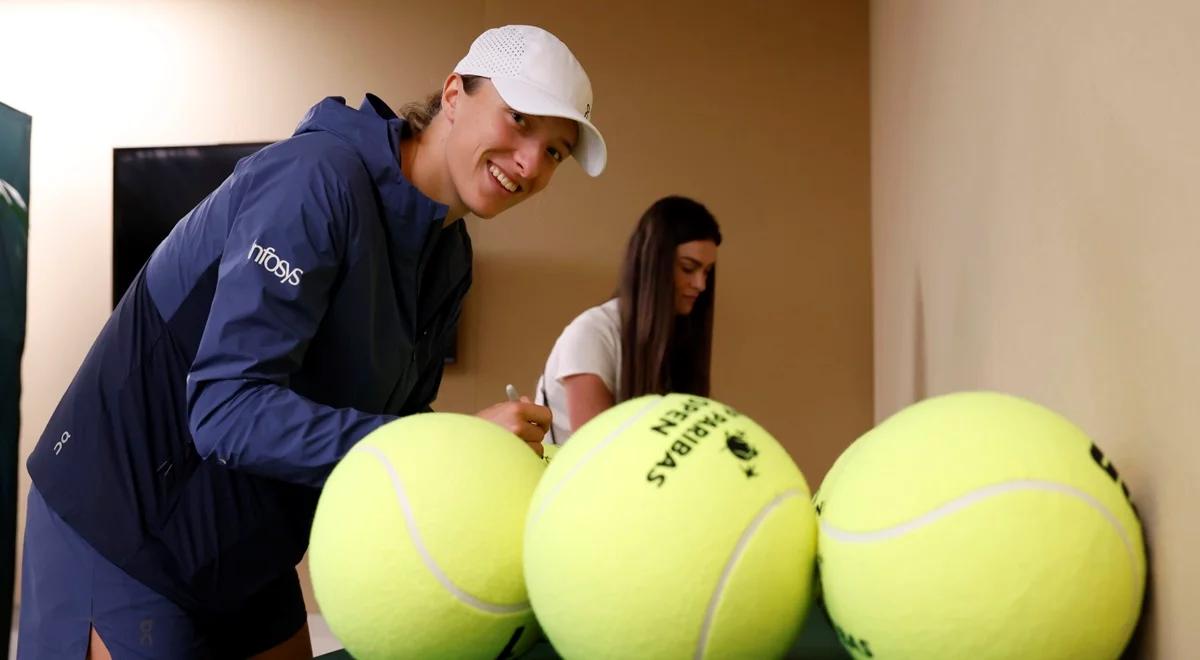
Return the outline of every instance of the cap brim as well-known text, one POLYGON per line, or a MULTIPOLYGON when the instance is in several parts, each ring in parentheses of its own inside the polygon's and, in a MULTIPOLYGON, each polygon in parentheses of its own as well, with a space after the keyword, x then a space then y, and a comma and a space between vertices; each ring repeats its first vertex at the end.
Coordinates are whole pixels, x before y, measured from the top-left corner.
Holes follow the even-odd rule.
POLYGON ((519 112, 530 115, 567 118, 574 121, 579 125, 580 129, 577 143, 572 150, 572 155, 588 175, 595 177, 602 173, 605 168, 607 160, 607 150, 605 142, 599 130, 574 107, 534 86, 517 80, 501 78, 492 78, 492 83, 505 103, 519 112))

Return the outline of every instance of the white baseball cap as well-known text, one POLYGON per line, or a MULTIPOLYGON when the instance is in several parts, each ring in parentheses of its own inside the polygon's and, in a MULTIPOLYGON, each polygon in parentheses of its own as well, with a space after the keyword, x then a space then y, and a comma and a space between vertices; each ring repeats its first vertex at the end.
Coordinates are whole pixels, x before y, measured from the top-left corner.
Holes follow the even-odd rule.
POLYGON ((590 176, 598 176, 605 168, 607 157, 606 145, 601 134, 591 121, 593 95, 589 78, 580 64, 565 44, 552 34, 536 26, 511 25, 487 30, 473 42, 468 53, 455 67, 454 74, 488 77, 505 103, 523 114, 568 118, 579 125, 579 137, 572 154, 590 176))

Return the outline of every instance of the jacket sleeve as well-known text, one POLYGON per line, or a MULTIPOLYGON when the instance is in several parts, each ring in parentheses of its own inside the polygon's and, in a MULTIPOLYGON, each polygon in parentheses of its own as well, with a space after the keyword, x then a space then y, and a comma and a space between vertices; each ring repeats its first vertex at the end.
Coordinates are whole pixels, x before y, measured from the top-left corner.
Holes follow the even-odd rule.
POLYGON ((320 486, 336 462, 362 437, 395 417, 325 406, 306 399, 289 388, 291 375, 301 367, 306 351, 323 318, 344 255, 348 224, 354 205, 349 185, 331 161, 308 156, 248 169, 225 245, 209 316, 186 384, 189 425, 199 455, 237 469, 300 484, 320 486))

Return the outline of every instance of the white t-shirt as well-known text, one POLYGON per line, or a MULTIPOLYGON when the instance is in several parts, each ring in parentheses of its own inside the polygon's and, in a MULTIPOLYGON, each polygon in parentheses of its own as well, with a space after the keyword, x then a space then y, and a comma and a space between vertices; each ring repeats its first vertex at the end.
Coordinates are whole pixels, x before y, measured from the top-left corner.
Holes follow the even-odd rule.
POLYGON ((596 374, 616 399, 620 380, 621 350, 620 331, 621 327, 618 300, 613 299, 598 306, 588 309, 574 319, 562 332, 550 353, 543 373, 538 382, 536 402, 551 409, 553 417, 553 437, 548 433, 543 443, 563 445, 572 433, 563 379, 573 375, 596 374))

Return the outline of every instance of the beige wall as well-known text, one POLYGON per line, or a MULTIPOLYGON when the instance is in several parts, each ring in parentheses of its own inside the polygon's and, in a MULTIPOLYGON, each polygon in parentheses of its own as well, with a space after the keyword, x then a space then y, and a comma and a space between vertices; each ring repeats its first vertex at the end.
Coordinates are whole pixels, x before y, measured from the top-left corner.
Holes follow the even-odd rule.
POLYGON ((24 364, 22 452, 28 451, 109 311, 111 154, 113 147, 269 140, 286 136, 310 104, 332 93, 356 102, 370 89, 396 105, 437 87, 477 32, 494 24, 530 22, 548 27, 568 42, 590 72, 596 92, 595 119, 605 132, 611 151, 609 172, 594 182, 568 163, 545 194, 497 220, 471 223, 477 251, 476 282, 464 312, 460 363, 447 372, 438 409, 473 411, 501 399, 506 382, 530 392, 552 342, 567 321, 611 292, 624 239, 642 210, 659 195, 692 194, 711 206, 728 240, 721 253, 714 363, 715 394, 753 415, 786 443, 814 486, 842 447, 870 425, 872 388, 868 178, 867 15, 866 2, 749 2, 705 8, 692 2, 443 1, 439 2, 188 2, 0 3, 0 61, 12 64, 0 80, 0 99, 34 116, 28 338, 24 364))
POLYGON ((1195 303, 1200 239, 1200 122, 1200 4, 1185 0, 1148 3, 1021 0, 1009 2, 946 1, 874 2, 871 7, 872 181, 877 419, 926 394, 973 388, 999 389, 1028 396, 1062 412, 1090 432, 1127 479, 1148 529, 1154 576, 1140 657, 1193 658, 1200 639, 1192 601, 1200 583, 1193 545, 1200 537, 1195 495, 1200 449, 1196 444, 1200 314, 1195 303))

